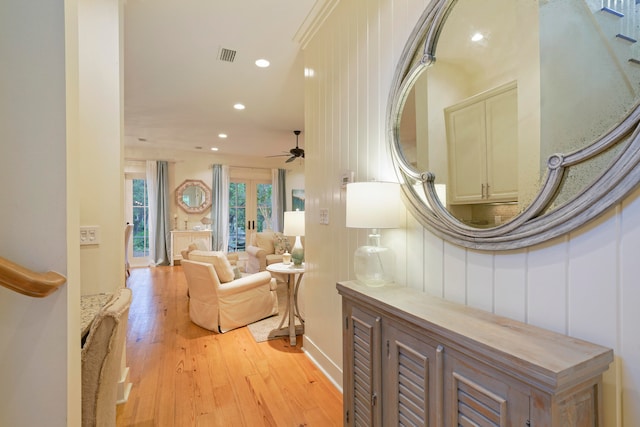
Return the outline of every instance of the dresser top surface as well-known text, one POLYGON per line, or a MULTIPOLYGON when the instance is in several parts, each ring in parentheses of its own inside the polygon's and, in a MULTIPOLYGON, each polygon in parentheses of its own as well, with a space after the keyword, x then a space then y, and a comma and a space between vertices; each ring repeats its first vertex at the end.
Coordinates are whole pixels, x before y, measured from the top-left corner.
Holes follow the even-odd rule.
POLYGON ((480 352, 488 352, 506 364, 516 366, 526 366, 529 371, 538 373, 555 387, 564 383, 567 378, 584 375, 589 376, 595 372, 605 371, 613 359, 613 353, 611 349, 494 314, 478 309, 444 300, 410 288, 393 285, 374 288, 352 281, 337 283, 337 289, 343 297, 368 304, 390 316, 426 329, 446 338, 460 346, 480 352))

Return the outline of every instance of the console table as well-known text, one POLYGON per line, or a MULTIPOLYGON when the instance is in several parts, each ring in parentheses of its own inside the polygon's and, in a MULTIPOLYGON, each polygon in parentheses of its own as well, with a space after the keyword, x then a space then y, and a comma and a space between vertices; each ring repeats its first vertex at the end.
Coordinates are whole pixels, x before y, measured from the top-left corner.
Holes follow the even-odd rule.
POLYGON ((182 260, 181 251, 197 240, 201 239, 206 242, 207 250, 211 250, 212 242, 212 230, 173 230, 169 233, 171 234, 170 250, 171 256, 170 265, 173 266, 175 261, 179 261, 182 260))
POLYGON ((602 426, 602 374, 613 360, 613 350, 445 300, 408 288, 391 285, 374 288, 355 282, 337 283, 338 292, 342 295, 343 319, 344 425, 387 426, 405 424, 442 427, 475 425, 484 426, 602 426))

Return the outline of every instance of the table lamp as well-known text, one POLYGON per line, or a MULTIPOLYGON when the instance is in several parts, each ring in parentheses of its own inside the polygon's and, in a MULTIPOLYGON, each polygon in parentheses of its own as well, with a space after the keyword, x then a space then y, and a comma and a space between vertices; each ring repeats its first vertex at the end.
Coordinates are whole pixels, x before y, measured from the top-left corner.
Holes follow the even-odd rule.
POLYGON ((299 267, 302 263, 304 259, 304 250, 301 241, 300 236, 304 236, 305 232, 305 211, 288 211, 284 213, 284 225, 283 234, 286 236, 294 236, 296 237, 294 245, 291 251, 291 256, 293 261, 293 265, 299 267))
POLYGON ((399 212, 400 197, 399 184, 388 182, 377 182, 362 182, 346 184, 346 226, 350 228, 369 228, 368 244, 357 249, 354 255, 354 267, 356 278, 359 282, 375 287, 393 282, 395 259, 391 249, 380 246, 380 239, 379 228, 398 228, 401 224, 401 218, 399 212))

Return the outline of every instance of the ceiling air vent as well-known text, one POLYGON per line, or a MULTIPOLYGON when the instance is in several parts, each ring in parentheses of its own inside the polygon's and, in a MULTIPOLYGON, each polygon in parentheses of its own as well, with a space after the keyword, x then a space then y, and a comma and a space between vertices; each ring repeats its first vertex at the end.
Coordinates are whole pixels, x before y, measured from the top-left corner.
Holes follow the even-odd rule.
POLYGON ((234 50, 223 48, 221 48, 220 51, 219 60, 229 62, 234 62, 235 56, 237 52, 234 50))

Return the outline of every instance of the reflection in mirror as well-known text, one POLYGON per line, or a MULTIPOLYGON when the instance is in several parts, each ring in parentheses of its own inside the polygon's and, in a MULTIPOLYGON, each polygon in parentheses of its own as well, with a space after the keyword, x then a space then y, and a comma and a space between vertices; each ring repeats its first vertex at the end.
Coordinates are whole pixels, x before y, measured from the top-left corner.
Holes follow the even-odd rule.
POLYGON ((178 205, 184 210, 189 213, 202 213, 211 206, 211 191, 205 183, 199 180, 185 180, 176 190, 176 200, 178 205))
MULTIPOLYGON (((415 46, 415 50, 405 51, 397 74, 390 112, 394 154, 406 181, 413 189, 406 193, 413 205, 433 210, 433 204, 441 204, 446 211, 425 212, 425 218, 436 218, 445 233, 464 234, 462 239, 494 236, 507 241, 501 235, 514 232, 533 220, 570 207, 580 197, 592 197, 591 189, 622 155, 632 141, 631 134, 607 137, 627 116, 635 112, 640 84, 640 56, 631 40, 640 38, 640 33, 624 35, 624 31, 638 31, 638 25, 604 9, 601 1, 589 0, 453 0, 435 0, 430 5, 406 47, 415 46), (439 202, 430 203, 427 199, 430 191, 439 202), (423 183, 427 183, 426 194, 421 195, 423 183)), ((639 12, 620 11, 633 16, 640 15, 640 6, 622 1, 639 12)))

